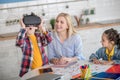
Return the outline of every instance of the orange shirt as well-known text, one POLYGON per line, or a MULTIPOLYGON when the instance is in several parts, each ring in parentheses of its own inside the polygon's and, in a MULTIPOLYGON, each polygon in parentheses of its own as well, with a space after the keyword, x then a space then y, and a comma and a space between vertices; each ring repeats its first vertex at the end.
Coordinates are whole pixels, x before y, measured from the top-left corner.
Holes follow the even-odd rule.
POLYGON ((42 60, 41 52, 39 48, 37 43, 36 36, 34 35, 30 35, 29 37, 33 46, 33 59, 31 67, 31 69, 34 69, 39 67, 42 66, 43 63, 42 60))

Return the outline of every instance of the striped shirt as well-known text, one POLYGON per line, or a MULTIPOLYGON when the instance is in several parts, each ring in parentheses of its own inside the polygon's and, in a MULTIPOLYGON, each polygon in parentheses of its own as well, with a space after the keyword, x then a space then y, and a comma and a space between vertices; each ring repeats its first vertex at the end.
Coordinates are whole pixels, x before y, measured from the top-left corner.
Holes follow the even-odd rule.
MULTIPOLYGON (((31 65, 33 58, 33 52, 32 54, 33 50, 33 45, 32 45, 30 40, 26 33, 26 30, 25 29, 21 29, 19 33, 18 34, 18 35, 16 39, 16 46, 21 47, 23 53, 23 57, 22 61, 21 68, 19 76, 21 77, 26 73, 28 72, 31 67, 31 65)), ((50 42, 51 42, 52 39, 48 33, 45 34, 39 33, 36 32, 35 35, 37 39, 38 46, 41 52, 42 57, 43 61, 43 65, 47 64, 48 63, 48 59, 45 53, 44 46, 45 46, 50 42)))

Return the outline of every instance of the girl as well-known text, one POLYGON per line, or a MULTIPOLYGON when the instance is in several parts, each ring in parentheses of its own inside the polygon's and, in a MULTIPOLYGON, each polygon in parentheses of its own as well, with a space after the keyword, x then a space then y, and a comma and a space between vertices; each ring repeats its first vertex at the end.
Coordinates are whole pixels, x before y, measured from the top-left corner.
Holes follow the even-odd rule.
POLYGON ((103 47, 101 48, 97 51, 96 52, 96 53, 91 55, 90 57, 90 61, 91 61, 96 64, 120 64, 120 34, 118 34, 118 32, 112 28, 110 29, 109 29, 105 31, 104 32, 102 36, 102 41, 101 42, 103 47), (101 59, 103 60, 98 60, 101 59))
POLYGON ((47 64, 48 63, 48 59, 45 53, 44 46, 51 42, 52 39, 51 38, 47 31, 46 31, 44 27, 42 27, 42 23, 39 25, 29 25, 29 27, 24 24, 23 21, 24 20, 21 20, 21 24, 22 28, 18 34, 16 41, 16 46, 20 47, 21 48, 23 53, 23 57, 21 66, 21 70, 19 76, 21 77, 26 73, 30 70, 28 69, 35 69, 42 66, 43 65, 47 64), (42 31, 42 33, 38 32, 35 31, 38 30, 38 29, 42 31), (40 27, 37 27, 38 26, 40 27))
POLYGON ((72 21, 70 15, 69 15, 66 13, 61 13, 57 16, 55 24, 55 29, 52 34, 52 38, 53 40, 48 46, 48 57, 51 63, 56 64, 65 64, 70 61, 77 61, 78 59, 80 60, 84 60, 84 58, 82 52, 82 42, 79 34, 77 34, 73 26, 72 21))

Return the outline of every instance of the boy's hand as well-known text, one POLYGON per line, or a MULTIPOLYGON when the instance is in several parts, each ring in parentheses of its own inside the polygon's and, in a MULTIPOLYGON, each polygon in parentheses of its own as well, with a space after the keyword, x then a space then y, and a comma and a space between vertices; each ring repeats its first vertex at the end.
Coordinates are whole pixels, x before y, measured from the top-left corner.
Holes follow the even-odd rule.
POLYGON ((20 18, 20 23, 21 27, 25 29, 26 26, 25 25, 23 22, 23 17, 21 20, 20 18))
POLYGON ((44 28, 43 26, 44 22, 41 18, 41 23, 38 28, 39 28, 40 31, 44 33, 46 32, 45 26, 44 28))
POLYGON ((28 36, 35 33, 35 31, 37 28, 38 27, 31 26, 30 27, 26 27, 27 34, 28 36))

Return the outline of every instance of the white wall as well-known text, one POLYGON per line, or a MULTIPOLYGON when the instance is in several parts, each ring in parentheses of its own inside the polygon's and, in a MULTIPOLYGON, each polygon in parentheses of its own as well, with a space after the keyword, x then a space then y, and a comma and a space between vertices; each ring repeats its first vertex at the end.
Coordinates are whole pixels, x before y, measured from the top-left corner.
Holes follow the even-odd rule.
MULTIPOLYGON (((83 19, 90 18, 90 22, 103 21, 103 20, 118 19, 120 18, 120 11, 119 9, 120 5, 120 0, 35 0, 33 1, 21 2, 17 3, 1 4, 0 5, 0 34, 12 32, 16 32, 19 31, 20 27, 20 26, 17 22, 13 24, 10 24, 6 25, 6 22, 9 21, 19 20, 22 16, 24 14, 31 14, 29 13, 33 12, 42 17, 46 22, 46 26, 49 27, 49 20, 52 18, 56 17, 59 13, 64 12, 68 12, 71 16, 76 15, 79 17, 83 10, 84 11, 86 9, 90 9, 95 8, 95 14, 93 15, 83 16, 83 19), (42 16, 42 13, 45 13, 45 16, 42 16), (66 5, 70 6, 68 7, 70 8, 66 8, 66 5), (55 4, 50 4, 52 3, 57 3, 55 4), (64 3, 61 3, 62 1, 64 3), (64 2, 67 1, 69 2, 64 2), (60 3, 58 3, 59 1, 60 3)), ((76 24, 75 20, 73 20, 75 25, 77 25, 76 24)))

